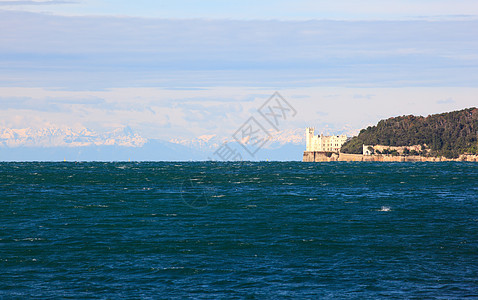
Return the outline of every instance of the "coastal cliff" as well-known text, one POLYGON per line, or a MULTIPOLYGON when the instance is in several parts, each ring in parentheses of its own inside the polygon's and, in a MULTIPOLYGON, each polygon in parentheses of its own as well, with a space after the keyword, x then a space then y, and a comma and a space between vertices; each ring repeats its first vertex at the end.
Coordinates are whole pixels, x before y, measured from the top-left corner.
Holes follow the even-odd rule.
POLYGON ((436 157, 414 156, 404 156, 382 155, 368 155, 356 154, 336 153, 332 153, 309 151, 305 151, 303 155, 303 162, 332 162, 336 161, 353 162, 357 162, 361 161, 368 162, 436 162, 453 161, 474 162, 478 162, 478 155, 461 155, 457 158, 447 158, 442 156, 436 157))
POLYGON ((363 145, 369 145, 374 148, 376 154, 381 154, 385 155, 393 153, 384 153, 383 150, 399 150, 398 148, 406 149, 407 154, 418 156, 433 157, 445 157, 451 159, 459 159, 464 155, 478 155, 478 108, 469 108, 463 110, 427 116, 427 117, 409 115, 407 116, 395 117, 380 121, 376 126, 371 126, 360 131, 359 135, 346 142, 340 149, 340 153, 359 154, 363 153, 363 145), (383 147, 378 150, 377 145, 383 147))
MULTIPOLYGON (((317 150, 309 147, 311 137, 308 137, 306 150, 303 155, 303 162, 357 161, 384 162, 426 162, 459 161, 478 162, 478 108, 467 109, 425 117, 419 116, 406 116, 390 118, 379 122, 376 126, 370 126, 366 129, 362 129, 359 135, 349 139, 341 145, 340 151, 317 150)), ((310 128, 306 128, 306 135, 310 136, 310 128)))

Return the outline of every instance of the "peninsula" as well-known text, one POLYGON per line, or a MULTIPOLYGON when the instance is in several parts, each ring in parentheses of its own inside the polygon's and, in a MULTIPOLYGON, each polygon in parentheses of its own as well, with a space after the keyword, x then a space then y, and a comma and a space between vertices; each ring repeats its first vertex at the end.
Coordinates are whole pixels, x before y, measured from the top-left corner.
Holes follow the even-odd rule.
POLYGON ((306 132, 307 146, 303 156, 303 162, 338 161, 374 161, 395 162, 418 161, 478 161, 478 108, 469 108, 463 110, 433 115, 425 117, 412 115, 395 117, 380 121, 376 126, 371 126, 360 131, 359 135, 352 138, 347 138, 343 136, 331 137, 313 136, 313 129, 307 127, 306 132), (334 142, 335 150, 338 142, 340 146, 339 151, 326 151, 331 148, 319 147, 318 140, 334 142))

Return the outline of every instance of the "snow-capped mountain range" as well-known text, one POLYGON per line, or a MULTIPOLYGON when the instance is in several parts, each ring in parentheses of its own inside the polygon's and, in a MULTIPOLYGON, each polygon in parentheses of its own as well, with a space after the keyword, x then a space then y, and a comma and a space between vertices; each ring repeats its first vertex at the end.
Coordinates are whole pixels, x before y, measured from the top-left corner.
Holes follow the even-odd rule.
MULTIPOLYGON (((182 138, 171 139, 169 142, 182 145, 193 148, 198 149, 205 151, 210 151, 215 149, 219 147, 226 142, 236 142, 232 137, 221 137, 214 135, 203 135, 196 138, 190 139, 180 139, 182 138)), ((305 143, 305 136, 304 129, 294 129, 296 130, 272 131, 269 132, 270 136, 269 141, 265 146, 267 148, 281 146, 287 144, 301 145, 305 143)))
POLYGON ((75 128, 56 126, 52 125, 44 128, 28 128, 16 129, 0 127, 0 147, 74 147, 97 146, 113 146, 142 147, 148 140, 133 132, 130 127, 118 128, 109 132, 99 133, 84 127, 75 128))
POLYGON ((82 126, 74 128, 73 127, 48 125, 41 128, 25 128, 17 129, 0 127, 0 161, 56 161, 60 160, 75 161, 122 161, 126 160, 147 161, 172 161, 209 160, 215 151, 226 142, 230 143, 243 152, 243 159, 250 160, 301 160, 304 144, 304 135, 302 129, 277 132, 270 132, 269 142, 254 156, 249 157, 240 147, 239 143, 231 137, 227 138, 214 135, 204 135, 190 139, 177 139, 166 141, 155 139, 147 139, 136 133, 128 126, 100 133, 82 126))
MULTIPOLYGON (((142 147, 149 140, 136 133, 129 127, 118 128, 108 132, 99 133, 85 127, 71 128, 73 127, 49 125, 51 126, 40 128, 26 128, 16 129, 0 127, 0 147, 73 147, 96 146, 113 146, 142 147)), ((182 139, 180 138, 172 139, 168 142, 202 150, 211 150, 216 148, 227 142, 234 142, 233 137, 221 137, 214 135, 204 135, 190 139, 182 139)), ((275 132, 270 131, 270 137, 269 144, 281 145, 288 144, 304 144, 304 135, 302 129, 275 132)))

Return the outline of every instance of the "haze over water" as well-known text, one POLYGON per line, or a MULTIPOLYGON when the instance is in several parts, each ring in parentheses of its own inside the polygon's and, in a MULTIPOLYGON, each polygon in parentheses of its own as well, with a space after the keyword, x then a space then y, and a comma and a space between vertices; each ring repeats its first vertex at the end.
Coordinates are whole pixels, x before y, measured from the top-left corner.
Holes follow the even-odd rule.
POLYGON ((247 298, 401 298, 478 298, 478 239, 478 165, 470 163, 354 163, 310 164, 296 162, 276 163, 177 163, 176 162, 112 163, 0 163, 0 297, 83 298, 247 298))

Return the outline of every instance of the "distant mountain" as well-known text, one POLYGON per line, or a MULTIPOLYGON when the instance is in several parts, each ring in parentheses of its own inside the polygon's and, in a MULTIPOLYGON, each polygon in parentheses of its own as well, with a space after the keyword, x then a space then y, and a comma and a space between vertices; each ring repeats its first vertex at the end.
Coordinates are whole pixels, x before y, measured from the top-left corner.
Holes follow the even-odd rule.
POLYGON ((262 161, 293 161, 300 160, 305 146, 305 138, 304 131, 301 127, 300 129, 279 131, 269 131, 270 137, 268 142, 252 156, 236 141, 232 137, 226 138, 215 135, 205 135, 192 139, 176 139, 169 141, 174 143, 183 145, 193 149, 196 149, 204 153, 208 159, 219 160, 222 159, 213 153, 226 143, 230 147, 235 149, 236 153, 240 153, 243 160, 262 161))
POLYGON ((391 118, 381 121, 375 126, 361 130, 359 135, 353 138, 342 146, 341 152, 346 153, 362 153, 362 145, 408 146, 415 145, 423 145, 424 148, 430 149, 430 155, 437 156, 444 156, 450 158, 455 158, 464 153, 478 154, 478 108, 469 108, 463 110, 433 115, 426 117, 409 115, 391 118))
POLYGON ((33 128, 13 129, 4 127, 0 129, 0 147, 74 147, 97 146, 116 146, 139 147, 144 145, 147 141, 138 134, 133 132, 131 128, 127 126, 123 128, 116 129, 110 132, 102 133, 98 133, 84 127, 75 128, 55 126, 53 125, 46 127, 37 129, 33 128))
POLYGON ((136 161, 176 161, 225 160, 213 154, 226 142, 241 154, 243 160, 299 160, 304 147, 302 141, 304 136, 294 132, 273 133, 270 141, 252 157, 237 142, 214 135, 205 135, 189 140, 176 139, 168 142, 156 139, 147 140, 136 133, 129 127, 119 128, 109 132, 99 133, 83 127, 77 128, 54 126, 49 126, 41 129, 28 128, 18 129, 0 128, 0 161, 125 161, 129 160, 136 161))
POLYGON ((213 151, 219 147, 223 144, 228 141, 228 139, 219 137, 214 134, 210 135, 204 135, 191 139, 187 139, 179 138, 171 139, 169 142, 176 144, 182 145, 190 148, 197 149, 204 152, 209 152, 213 151))
MULTIPOLYGON (((231 137, 228 138, 224 137, 220 137, 214 134, 210 135, 204 135, 191 139, 183 139, 179 138, 171 139, 170 142, 183 145, 192 148, 199 149, 202 151, 213 151, 218 148, 226 142, 229 143, 235 143, 236 141, 231 137)), ((298 145, 302 145, 304 148, 305 140, 304 129, 300 128, 301 129, 278 131, 269 131, 270 137, 269 142, 265 145, 266 149, 273 150, 282 146, 291 144, 298 145)))
POLYGON ((99 133, 83 127, 77 128, 51 126, 37 129, 31 128, 16 129, 0 128, 0 161, 59 161, 63 160, 74 161, 123 161, 128 160, 147 161, 157 161, 170 160, 174 161, 187 160, 203 160, 206 156, 201 152, 186 146, 154 139, 148 140, 136 133, 129 127, 119 128, 109 132, 99 133))

